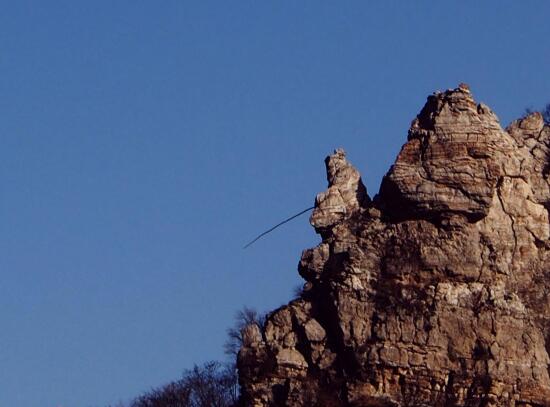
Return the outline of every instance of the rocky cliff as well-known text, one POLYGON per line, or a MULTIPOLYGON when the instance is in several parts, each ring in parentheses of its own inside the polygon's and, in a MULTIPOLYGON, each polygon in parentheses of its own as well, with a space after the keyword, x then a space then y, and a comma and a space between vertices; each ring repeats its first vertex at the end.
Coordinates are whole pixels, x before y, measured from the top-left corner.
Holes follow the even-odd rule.
POLYGON ((243 344, 238 360, 243 403, 250 406, 550 406, 549 354, 550 342, 550 281, 548 208, 550 204, 549 162, 550 130, 538 112, 514 122, 503 131, 495 114, 486 106, 475 102, 466 84, 455 89, 433 94, 411 125, 408 138, 381 185, 380 193, 371 200, 358 173, 340 149, 326 159, 328 189, 317 196, 311 223, 323 240, 317 247, 303 251, 298 270, 306 282, 302 296, 268 315, 265 326, 249 325, 243 332, 243 344))

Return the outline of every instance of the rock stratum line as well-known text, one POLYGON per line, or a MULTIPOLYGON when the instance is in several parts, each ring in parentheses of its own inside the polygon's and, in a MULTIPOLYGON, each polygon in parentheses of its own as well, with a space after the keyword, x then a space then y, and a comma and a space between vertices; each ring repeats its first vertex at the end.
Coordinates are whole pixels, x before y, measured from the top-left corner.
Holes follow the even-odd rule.
POLYGON ((310 222, 323 239, 317 247, 303 251, 298 270, 306 282, 302 297, 268 314, 264 326, 250 325, 243 330, 243 345, 237 357, 243 404, 250 406, 550 406, 550 295, 549 230, 550 184, 550 129, 538 112, 516 121, 503 131, 495 114, 486 106, 475 102, 466 84, 455 89, 433 94, 411 125, 407 140, 393 165, 383 179, 379 194, 371 200, 357 170, 348 162, 342 149, 326 158, 328 189, 317 196, 310 222))

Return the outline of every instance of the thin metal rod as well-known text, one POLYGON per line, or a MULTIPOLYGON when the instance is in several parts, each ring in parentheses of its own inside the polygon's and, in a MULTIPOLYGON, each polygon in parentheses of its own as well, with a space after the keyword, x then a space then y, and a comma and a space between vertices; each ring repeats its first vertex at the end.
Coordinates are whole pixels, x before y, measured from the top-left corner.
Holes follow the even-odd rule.
POLYGON ((258 240, 267 234, 286 223, 303 214, 315 208, 315 206, 312 206, 284 220, 266 231, 262 233, 255 238, 243 247, 243 249, 246 249, 258 240))

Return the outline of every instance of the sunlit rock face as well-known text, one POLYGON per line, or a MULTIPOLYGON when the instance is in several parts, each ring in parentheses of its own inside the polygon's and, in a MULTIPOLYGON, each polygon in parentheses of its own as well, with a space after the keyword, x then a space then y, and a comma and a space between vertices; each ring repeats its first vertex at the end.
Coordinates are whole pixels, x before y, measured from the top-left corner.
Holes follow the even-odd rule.
POLYGON ((505 136, 494 113, 487 106, 475 104, 466 85, 453 91, 435 94, 429 97, 425 106, 413 122, 409 131, 408 141, 403 147, 395 163, 383 181, 381 192, 384 196, 389 210, 397 217, 417 217, 436 218, 459 214, 475 219, 486 216, 491 205, 497 181, 502 174, 502 154, 506 154, 512 146, 510 138, 505 136))
POLYGON ((409 130, 408 140, 384 178, 379 195, 370 200, 357 170, 349 163, 341 149, 326 159, 329 187, 319 195, 310 221, 323 240, 317 247, 303 251, 298 270, 306 282, 302 296, 268 315, 264 327, 248 327, 238 361, 243 405, 254 406, 550 406, 549 356, 550 336, 550 286, 548 208, 550 203, 549 168, 550 129, 537 112, 513 123, 504 131, 494 113, 486 106, 475 102, 467 85, 430 96, 409 130))

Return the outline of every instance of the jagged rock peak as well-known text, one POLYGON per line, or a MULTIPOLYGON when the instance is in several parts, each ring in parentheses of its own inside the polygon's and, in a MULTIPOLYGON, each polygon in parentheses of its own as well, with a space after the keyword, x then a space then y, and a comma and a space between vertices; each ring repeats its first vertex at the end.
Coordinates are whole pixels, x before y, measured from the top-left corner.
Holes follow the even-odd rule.
POLYGON ((328 190, 318 195, 311 222, 323 240, 316 248, 304 250, 297 270, 307 283, 300 298, 268 314, 264 327, 246 327, 238 360, 243 405, 259 407, 278 406, 523 406, 550 406, 550 232, 548 210, 550 206, 550 128, 537 113, 515 121, 504 131, 489 108, 476 102, 466 85, 430 96, 409 130, 408 138, 391 169, 384 178, 379 196, 370 201, 357 170, 348 163, 341 149, 326 159, 328 190))
POLYGON ((470 219, 476 220, 486 216, 490 207, 498 178, 502 175, 504 158, 512 147, 513 141, 502 130, 495 114, 486 106, 475 102, 467 85, 462 85, 457 88, 430 96, 422 110, 412 123, 408 137, 408 141, 403 147, 395 163, 383 180, 380 197, 386 204, 388 211, 398 218, 421 217, 432 219, 448 218, 454 215, 462 215, 470 219))

